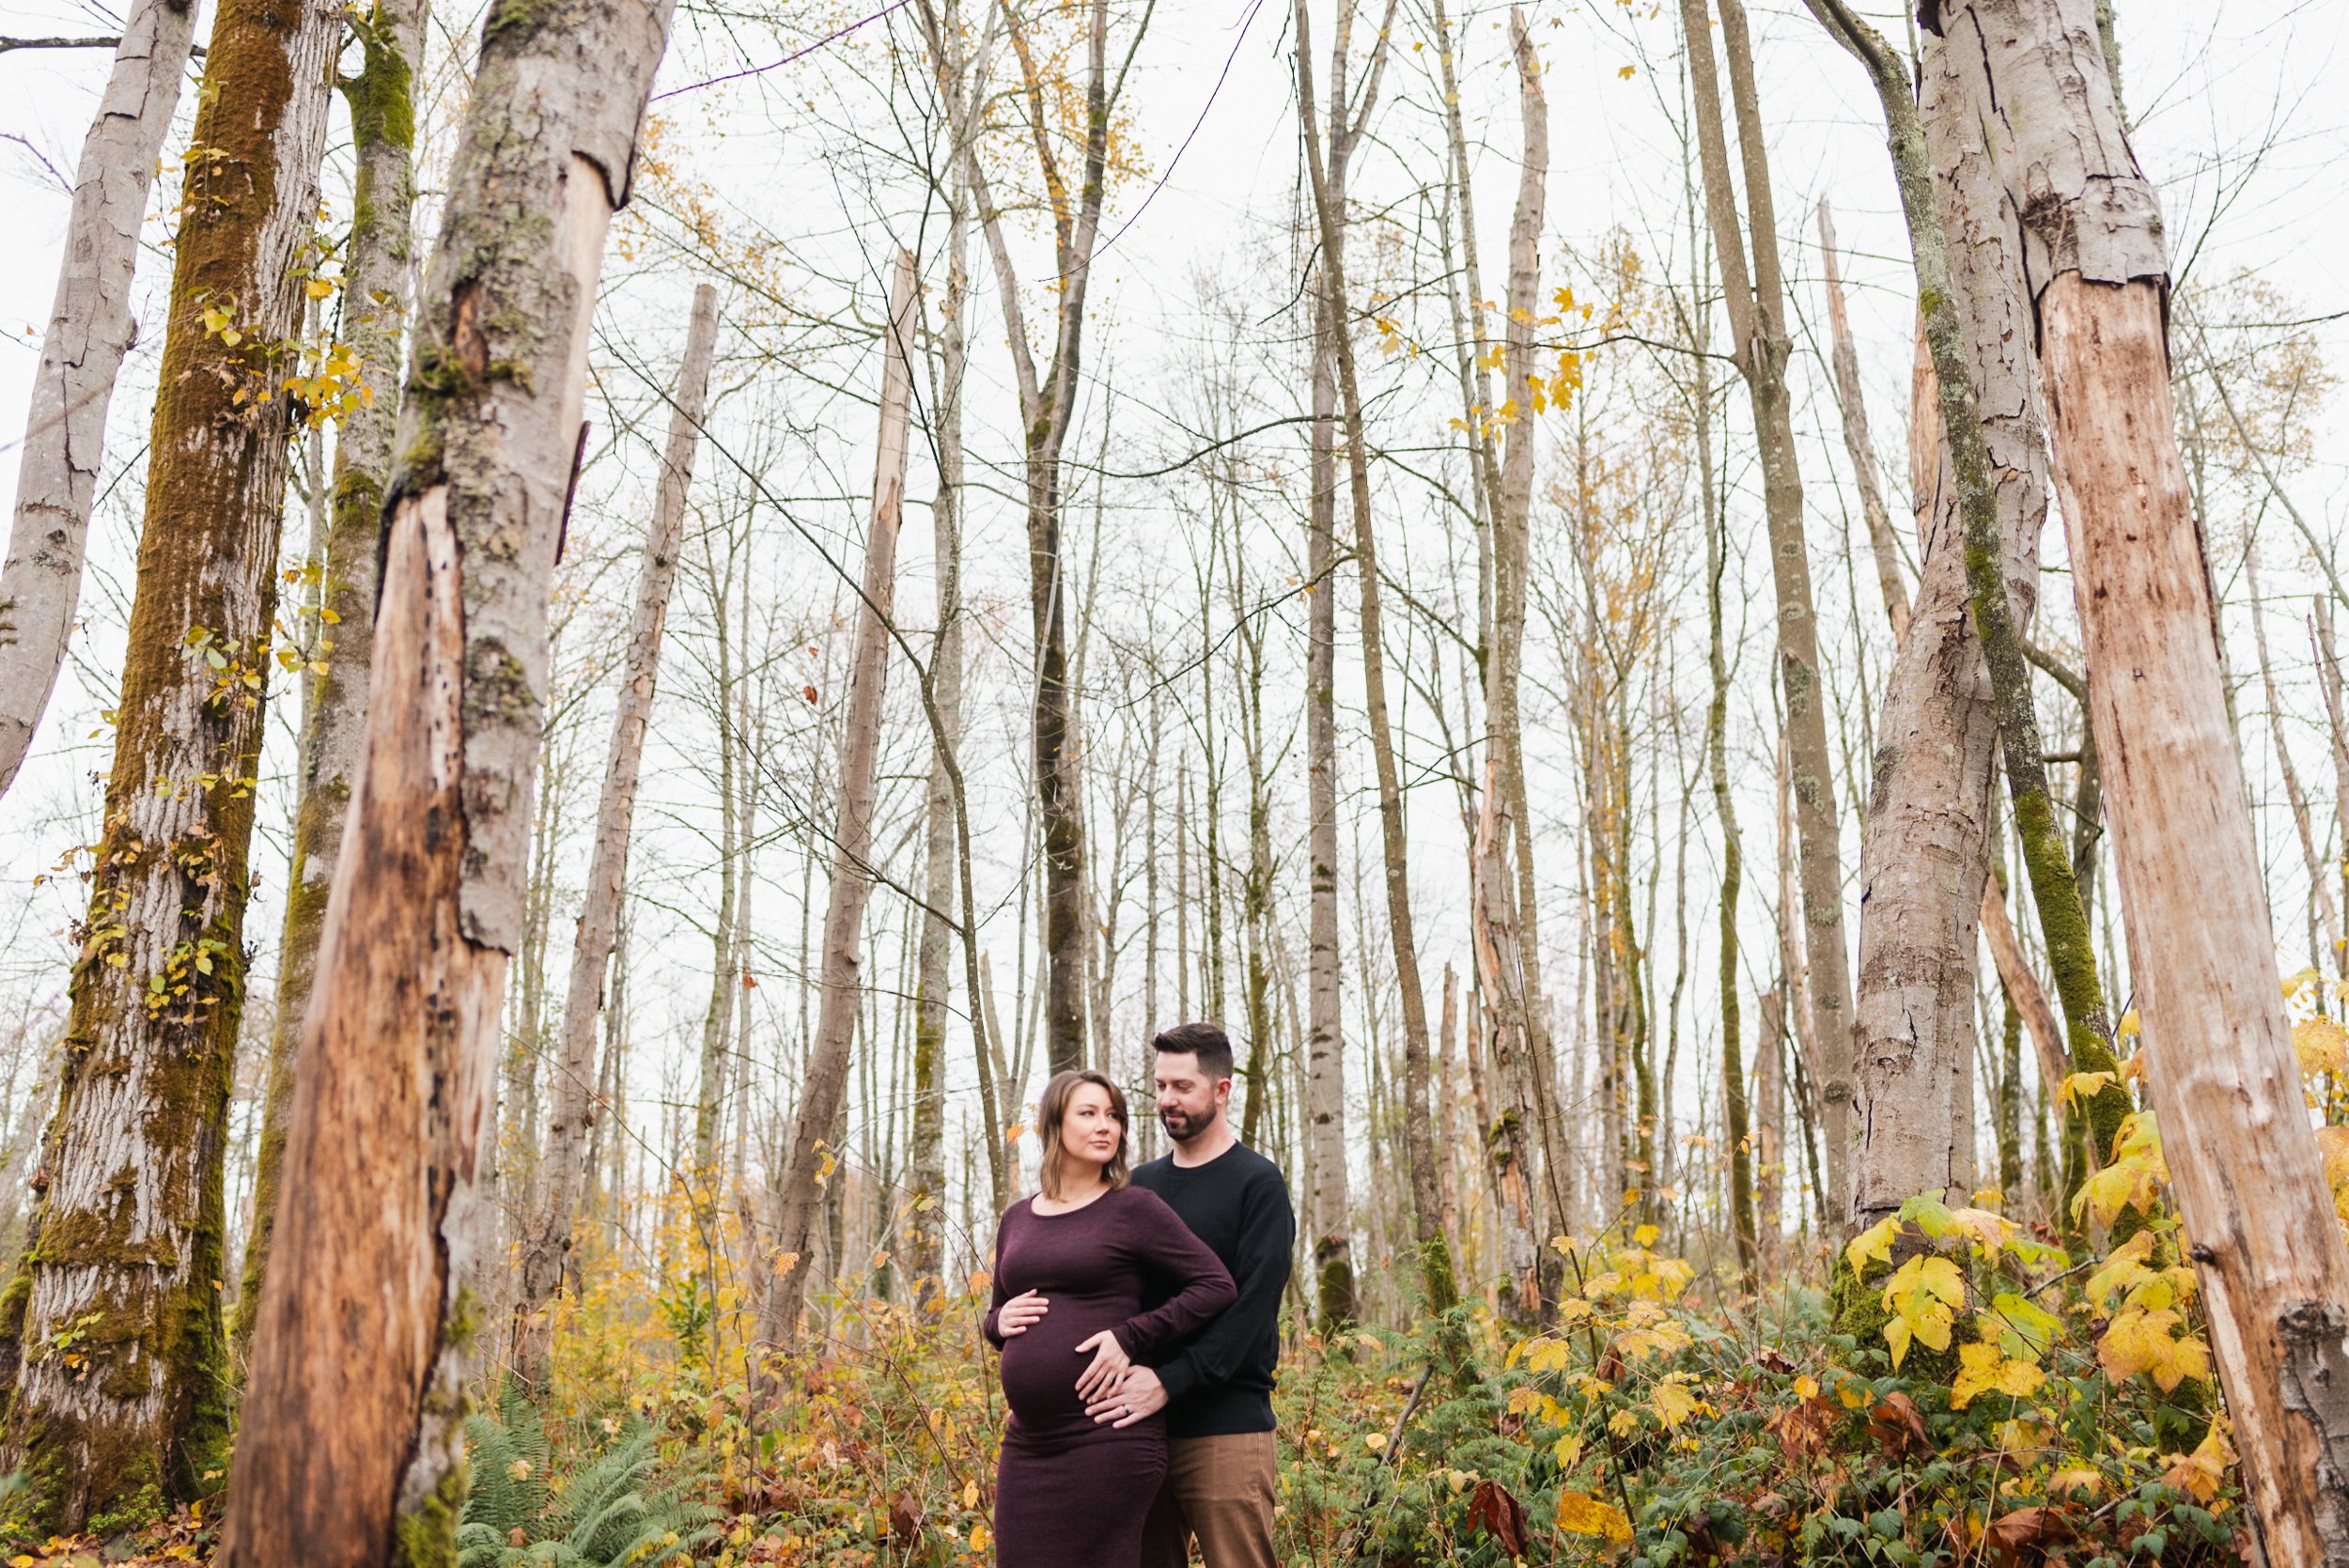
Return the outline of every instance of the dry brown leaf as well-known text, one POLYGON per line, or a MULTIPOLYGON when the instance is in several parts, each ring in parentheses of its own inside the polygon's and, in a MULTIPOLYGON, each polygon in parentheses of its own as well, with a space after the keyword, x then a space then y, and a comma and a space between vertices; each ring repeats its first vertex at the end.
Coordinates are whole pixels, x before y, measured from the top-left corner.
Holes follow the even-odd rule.
POLYGON ((1868 1432, 1878 1443, 1888 1459, 1896 1462, 1906 1457, 1929 1457, 1937 1451, 1921 1411, 1908 1395, 1895 1390, 1871 1410, 1868 1432))
POLYGON ((1478 1480, 1470 1500, 1470 1519, 1479 1529, 1494 1537, 1512 1560, 1523 1556, 1528 1548, 1527 1514, 1521 1503, 1501 1484, 1489 1479, 1478 1480))

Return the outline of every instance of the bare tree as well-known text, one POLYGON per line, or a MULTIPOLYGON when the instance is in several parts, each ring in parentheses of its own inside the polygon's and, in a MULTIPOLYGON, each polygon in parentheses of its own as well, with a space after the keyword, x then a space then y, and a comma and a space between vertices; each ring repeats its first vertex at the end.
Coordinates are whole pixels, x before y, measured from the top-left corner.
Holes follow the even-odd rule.
POLYGON ((23 763, 65 659, 77 606, 108 412, 117 375, 136 334, 129 303, 147 201, 189 60, 198 8, 193 0, 135 0, 126 14, 112 70, 77 169, 57 287, 30 399, 6 564, 0 566, 0 794, 4 794, 23 763))
POLYGON ((1791 355, 1770 181, 1745 13, 1741 0, 1716 0, 1738 132, 1750 240, 1740 230, 1706 0, 1681 0, 1707 211, 1730 320, 1733 356, 1749 389, 1761 452, 1778 627, 1779 665, 1797 806, 1802 908, 1816 1082, 1827 1151, 1827 1212, 1843 1217, 1851 1194, 1853 1037, 1850 974, 1843 936, 1838 816, 1819 669, 1815 620, 1786 369, 1791 355))
POLYGON ((618 697, 605 762, 584 900, 578 917, 554 1069, 541 1195, 522 1236, 513 1364, 526 1384, 543 1386, 550 1338, 547 1304, 578 1269, 572 1244, 581 1193, 588 1177, 587 1139, 597 1115, 596 1038, 625 889, 635 800, 655 691, 670 591, 682 541, 687 498, 716 340, 716 288, 705 283, 696 288, 687 341, 672 402, 672 419, 652 517, 648 522, 618 697))
POLYGON ((833 864, 825 923, 820 1006, 776 1205, 774 1261, 760 1312, 759 1338, 770 1346, 783 1343, 795 1330, 812 1269, 811 1249, 828 1179, 841 1157, 834 1126, 843 1110, 851 1041, 861 1000, 859 937, 875 874, 869 862, 894 579, 894 554, 904 490, 916 269, 910 253, 900 252, 893 271, 879 409, 879 441, 855 648, 842 736, 838 804, 832 831, 833 864))

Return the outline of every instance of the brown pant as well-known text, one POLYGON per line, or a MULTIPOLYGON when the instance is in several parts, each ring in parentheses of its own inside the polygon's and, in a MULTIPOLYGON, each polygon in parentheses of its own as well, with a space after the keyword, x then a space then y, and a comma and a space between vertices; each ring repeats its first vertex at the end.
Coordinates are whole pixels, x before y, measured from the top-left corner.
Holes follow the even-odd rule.
POLYGON ((1272 1537, 1278 1450, 1274 1432, 1266 1432, 1168 1439, 1169 1469, 1144 1526, 1141 1568, 1189 1568, 1190 1542, 1196 1537, 1207 1568, 1277 1568, 1272 1537))

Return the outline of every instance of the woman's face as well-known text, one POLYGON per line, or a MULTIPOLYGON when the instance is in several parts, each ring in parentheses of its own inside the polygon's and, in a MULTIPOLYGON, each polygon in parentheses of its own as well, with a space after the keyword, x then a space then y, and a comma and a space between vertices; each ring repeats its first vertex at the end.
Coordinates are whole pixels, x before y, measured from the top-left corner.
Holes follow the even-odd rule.
POLYGON ((1097 1170, 1112 1161, 1122 1146, 1126 1128, 1112 1110, 1108 1091, 1100 1085, 1087 1082, 1079 1084, 1066 1104, 1061 1128, 1061 1143, 1066 1157, 1097 1170))

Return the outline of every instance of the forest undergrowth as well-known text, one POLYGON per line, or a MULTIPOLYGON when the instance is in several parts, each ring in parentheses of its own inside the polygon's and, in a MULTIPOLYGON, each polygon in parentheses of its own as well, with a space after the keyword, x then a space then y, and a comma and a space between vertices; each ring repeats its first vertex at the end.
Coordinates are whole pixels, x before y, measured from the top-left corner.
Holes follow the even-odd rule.
MULTIPOLYGON (((1280 1394, 1279 1549, 1292 1568, 1417 1565, 1834 1563, 2088 1567, 2253 1561, 2236 1466, 2154 1115, 2139 1109, 2071 1199, 2067 1222, 2011 1217, 1995 1190, 1957 1206, 1920 1195, 1828 1256, 1790 1239, 1784 1280, 1756 1292, 1661 1250, 1653 1195, 1635 1193, 1600 1234, 1553 1239, 1555 1298, 1533 1322, 1512 1322, 1491 1296, 1401 1330, 1362 1326, 1321 1334, 1288 1317, 1280 1394)), ((822 1327, 786 1355, 752 1355, 736 1220, 708 1194, 679 1186, 663 1201, 649 1248, 604 1249, 583 1270, 587 1289, 555 1303, 550 1384, 535 1395, 485 1380, 469 1428, 470 1493, 455 1568, 939 1568, 994 1562, 989 1523, 1002 1400, 978 1325, 989 1281, 981 1273, 910 1304, 879 1261, 859 1293, 823 1302, 822 1327)), ((2316 1006, 2319 981, 2287 980, 2304 1082, 2338 1209, 2349 1220, 2349 1037, 2316 1006)), ((136 1530, 15 1544, 11 1564, 205 1561, 218 1544, 219 1507, 194 1504, 136 1530)), ((2066 1098, 2094 1094, 2104 1075, 2074 1075, 2066 1098)))

